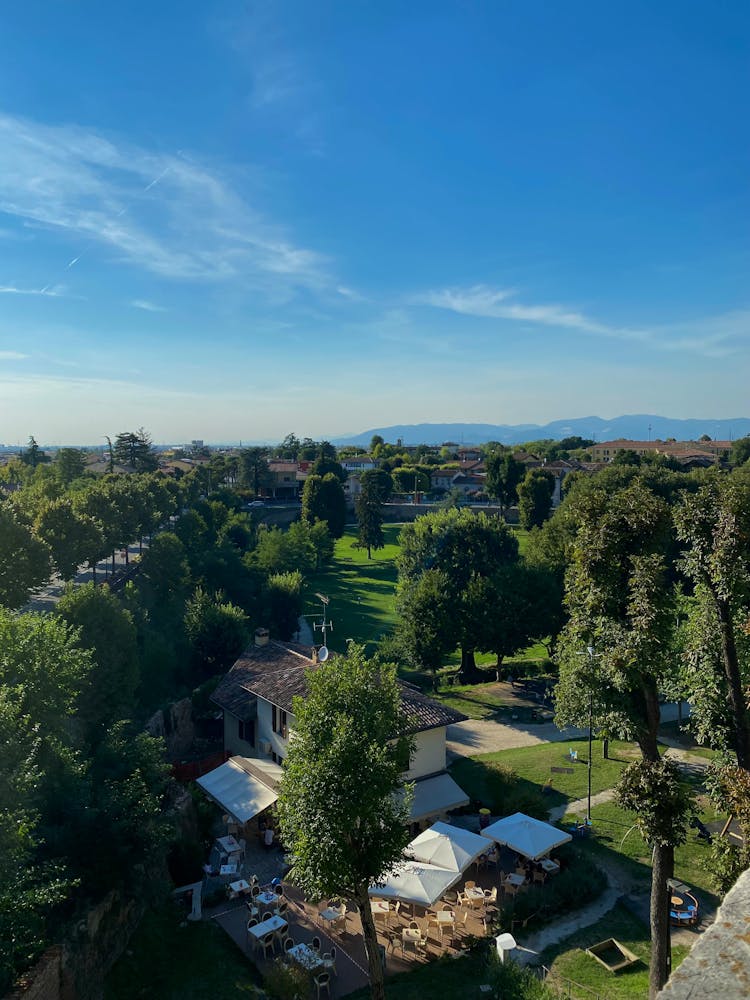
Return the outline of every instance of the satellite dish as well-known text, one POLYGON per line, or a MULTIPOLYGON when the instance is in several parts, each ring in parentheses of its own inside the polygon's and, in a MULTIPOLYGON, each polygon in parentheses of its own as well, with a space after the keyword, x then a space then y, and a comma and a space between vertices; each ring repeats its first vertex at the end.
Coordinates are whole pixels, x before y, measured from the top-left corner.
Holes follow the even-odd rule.
POLYGON ((319 648, 318 653, 318 659, 320 662, 324 662, 328 659, 329 655, 329 649, 324 645, 319 648))

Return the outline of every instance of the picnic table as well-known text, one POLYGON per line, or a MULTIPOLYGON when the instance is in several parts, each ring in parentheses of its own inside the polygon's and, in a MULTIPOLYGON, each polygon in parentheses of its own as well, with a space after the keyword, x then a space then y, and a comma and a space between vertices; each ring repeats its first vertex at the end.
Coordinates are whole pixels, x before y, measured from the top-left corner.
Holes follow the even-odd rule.
POLYGON ((286 954, 300 965, 309 970, 315 970, 324 964, 322 959, 318 952, 305 943, 301 943, 292 947, 286 954))

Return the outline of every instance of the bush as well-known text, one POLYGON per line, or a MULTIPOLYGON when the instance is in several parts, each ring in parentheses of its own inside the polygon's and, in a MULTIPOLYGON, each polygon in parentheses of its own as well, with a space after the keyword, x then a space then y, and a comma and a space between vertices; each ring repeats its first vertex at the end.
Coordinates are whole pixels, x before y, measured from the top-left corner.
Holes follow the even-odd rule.
POLYGON ((585 852, 568 845, 557 852, 562 864, 562 869, 560 873, 547 879, 543 887, 533 886, 515 897, 502 907, 502 925, 510 927, 512 921, 529 920, 529 926, 533 928, 590 903, 601 895, 607 887, 607 878, 603 871, 594 865, 585 852))

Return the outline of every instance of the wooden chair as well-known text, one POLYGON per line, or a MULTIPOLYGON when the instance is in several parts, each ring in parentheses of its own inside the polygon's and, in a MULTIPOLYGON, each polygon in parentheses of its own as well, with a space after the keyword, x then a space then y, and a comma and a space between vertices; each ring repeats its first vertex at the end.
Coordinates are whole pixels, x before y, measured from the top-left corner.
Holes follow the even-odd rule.
POLYGON ((421 930, 420 924, 415 920, 411 920, 409 924, 409 929, 420 930, 421 930))
POLYGON ((277 914, 284 917, 288 910, 289 904, 287 900, 282 900, 279 904, 277 908, 277 914))
POLYGON ((464 887, 465 891, 466 890, 472 889, 476 887, 476 882, 474 881, 466 881, 464 887))
POLYGON ((310 947, 315 951, 319 953, 321 948, 321 941, 318 936, 314 936, 311 942, 310 947))
POLYGON ((271 918, 274 914, 272 911, 268 910, 263 913, 262 917, 262 921, 264 921, 271 918))
POLYGON ((485 901, 494 904, 497 900, 498 889, 496 885, 491 889, 484 889, 484 895, 485 901))
POLYGON ((288 953, 294 946, 294 941, 292 937, 287 935, 284 939, 282 945, 284 953, 288 953))
POLYGON ((542 871, 535 870, 533 874, 533 883, 543 885, 546 880, 546 874, 542 871))
POLYGON ((437 917, 431 917, 428 918, 427 930, 427 934, 429 937, 430 931, 434 930, 436 938, 442 943, 443 925, 438 921, 437 917))
POLYGON ((512 897, 518 894, 518 887, 512 884, 503 884, 503 891, 504 895, 512 897))

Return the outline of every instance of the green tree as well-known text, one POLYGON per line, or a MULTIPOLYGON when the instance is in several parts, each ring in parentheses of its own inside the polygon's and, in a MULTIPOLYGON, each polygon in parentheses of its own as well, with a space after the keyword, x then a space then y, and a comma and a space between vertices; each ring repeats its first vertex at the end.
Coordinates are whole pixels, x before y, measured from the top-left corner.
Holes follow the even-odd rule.
POLYGON ((745 464, 750 458, 750 435, 736 440, 732 443, 729 460, 731 465, 735 467, 745 464))
POLYGON ((482 679, 482 675, 476 667, 474 652, 477 648, 477 616, 483 612, 476 599, 477 588, 469 585, 475 578, 492 577, 503 567, 518 560, 518 542, 501 519, 481 513, 475 514, 466 509, 451 508, 428 514, 403 528, 400 535, 401 549, 398 559, 400 600, 408 600, 407 593, 425 570, 434 569, 443 571, 449 584, 446 597, 452 610, 451 619, 454 631, 454 645, 461 645, 461 672, 467 681, 482 679))
POLYGON ((302 591, 303 577, 299 571, 270 574, 266 586, 267 620, 271 634, 283 640, 289 640, 299 629, 299 618, 303 610, 303 598, 302 591))
POLYGON ((84 474, 86 463, 84 452, 76 448, 61 448, 57 453, 55 464, 57 473, 63 483, 67 485, 84 474))
POLYGON ((619 449, 614 456, 611 463, 616 466, 620 465, 639 466, 641 465, 641 458, 633 449, 619 449))
POLYGON ((56 610, 58 615, 78 632, 77 645, 92 652, 92 667, 78 700, 78 715, 85 727, 89 739, 98 742, 110 724, 116 720, 129 717, 132 712, 139 679, 139 666, 136 631, 132 616, 106 586, 96 587, 93 583, 82 586, 68 588, 59 601, 56 610))
MULTIPOLYGON (((586 725, 592 712, 596 723, 611 733, 637 741, 645 763, 658 764, 659 690, 675 671, 674 638, 675 616, 673 592, 667 573, 667 554, 670 546, 671 520, 669 506, 638 482, 614 495, 600 489, 581 497, 573 509, 577 530, 566 586, 566 602, 571 616, 560 639, 560 679, 556 693, 557 725, 586 725)), ((670 847, 655 841, 652 873, 651 906, 652 963, 650 984, 652 997, 663 984, 669 933, 666 879, 672 875, 670 847)), ((676 830, 681 819, 675 815, 676 830)))
POLYGON ((355 499, 355 508, 358 524, 358 545, 367 548, 368 559, 372 558, 372 549, 382 549, 385 543, 382 529, 383 519, 383 510, 382 506, 390 495, 392 484, 390 474, 381 470, 373 470, 363 474, 361 478, 361 492, 355 499))
POLYGON ((525 466, 515 458, 509 450, 502 452, 494 452, 488 455, 485 460, 486 476, 486 487, 489 495, 498 499, 502 512, 518 500, 517 488, 525 473, 525 466))
POLYGON ((190 585, 190 570, 186 556, 185 547, 175 533, 165 532, 155 537, 142 558, 140 577, 147 595, 147 604, 152 608, 169 606, 183 598, 190 585))
POLYGON ((313 475, 308 476, 303 490, 302 503, 302 519, 311 524, 318 520, 325 522, 331 535, 334 539, 343 536, 346 519, 346 500, 340 480, 331 472, 323 476, 313 475))
POLYGON ((527 530, 536 527, 540 527, 549 517, 551 511, 552 497, 554 490, 554 477, 540 469, 532 469, 527 471, 525 477, 517 487, 520 525, 527 530))
POLYGON ((634 813, 636 826, 644 840, 653 850, 653 884, 660 888, 658 893, 652 891, 650 920, 652 929, 666 928, 667 934, 661 933, 653 939, 650 974, 650 998, 655 998, 670 975, 671 961, 668 926, 670 905, 667 879, 672 877, 674 869, 674 849, 687 841, 688 825, 695 816, 695 807, 692 793, 682 781, 676 764, 666 757, 641 761, 630 763, 621 774, 616 787, 616 802, 634 813))
POLYGON ((223 595, 212 596, 198 588, 187 603, 184 618, 185 631, 192 645, 195 674, 194 678, 199 682, 228 669, 247 645, 249 637, 249 629, 247 617, 241 609, 223 600, 223 595))
POLYGON ((158 466, 158 459, 153 449, 151 437, 145 429, 141 427, 136 431, 122 432, 117 435, 112 451, 114 461, 124 466, 128 466, 138 472, 153 472, 158 466))
POLYGON ((55 501, 47 505, 41 512, 35 523, 35 534, 49 547, 55 567, 60 576, 66 581, 74 578, 80 565, 90 560, 101 550, 103 539, 101 531, 93 519, 84 514, 77 513, 69 499, 55 501))
POLYGON ((373 999, 384 999, 383 969, 367 888, 387 876, 399 862, 408 839, 409 788, 404 795, 403 773, 408 766, 411 748, 401 707, 400 692, 394 669, 366 661, 362 648, 350 643, 348 653, 307 673, 308 693, 306 699, 294 698, 295 737, 290 744, 278 800, 281 836, 292 856, 292 878, 308 897, 319 898, 335 894, 354 899, 360 910, 373 999))
POLYGON ((238 457, 239 461, 239 479, 240 485, 252 491, 255 496, 259 495, 262 489, 270 484, 270 472, 265 448, 257 447, 250 447, 241 450, 238 457))
POLYGON ((673 513, 679 541, 684 545, 682 569, 695 586, 695 600, 692 605, 692 626, 688 644, 689 678, 702 731, 713 743, 725 733, 741 767, 750 770, 750 714, 746 693, 750 677, 750 647, 747 624, 750 619, 750 481, 733 475, 728 478, 707 483, 695 495, 685 494, 673 513))
POLYGON ((433 686, 437 688, 437 673, 447 656, 456 646, 456 632, 453 617, 455 610, 451 605, 450 595, 451 591, 450 580, 445 572, 434 568, 426 570, 399 591, 397 606, 398 618, 397 639, 409 662, 414 668, 431 670, 433 677, 433 686))
POLYGON ((33 436, 30 436, 26 449, 21 451, 20 456, 21 461, 28 465, 35 470, 39 464, 50 462, 50 458, 39 446, 33 436))
POLYGON ((28 599, 31 591, 48 580, 51 572, 50 552, 48 546, 34 536, 27 526, 19 522, 13 510, 6 505, 0 503, 0 604, 10 608, 20 608, 28 599))

